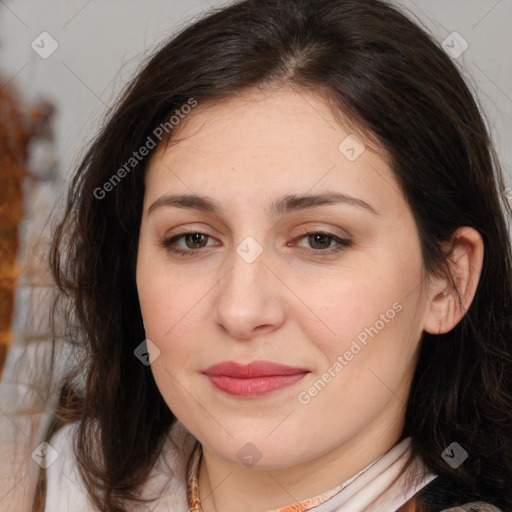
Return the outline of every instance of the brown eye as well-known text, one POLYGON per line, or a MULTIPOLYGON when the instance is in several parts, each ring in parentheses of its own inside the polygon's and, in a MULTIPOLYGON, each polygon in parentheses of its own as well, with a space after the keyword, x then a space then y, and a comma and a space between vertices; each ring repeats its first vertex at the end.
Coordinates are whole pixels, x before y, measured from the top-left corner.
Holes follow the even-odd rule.
POLYGON ((206 245, 207 237, 207 236, 201 233, 191 233, 185 235, 184 239, 188 247, 192 249, 204 247, 206 245), (202 243, 205 242, 204 244, 202 243))
POLYGON ((330 245, 333 238, 325 234, 321 233, 314 234, 308 235, 308 240, 311 247, 315 249, 327 249, 330 245))

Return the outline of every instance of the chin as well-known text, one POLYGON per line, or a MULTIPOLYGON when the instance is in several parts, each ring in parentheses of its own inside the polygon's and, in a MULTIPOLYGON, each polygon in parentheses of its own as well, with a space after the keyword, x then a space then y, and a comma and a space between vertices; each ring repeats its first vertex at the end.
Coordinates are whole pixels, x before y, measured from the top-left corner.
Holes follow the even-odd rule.
POLYGON ((286 435, 286 443, 283 442, 281 437, 272 439, 267 433, 255 434, 254 427, 243 430, 232 429, 237 432, 231 437, 226 433, 220 437, 213 438, 206 436, 204 440, 198 439, 211 451, 227 463, 250 469, 273 470, 306 462, 311 454, 300 440, 286 435), (299 453, 297 446, 302 446, 299 453))

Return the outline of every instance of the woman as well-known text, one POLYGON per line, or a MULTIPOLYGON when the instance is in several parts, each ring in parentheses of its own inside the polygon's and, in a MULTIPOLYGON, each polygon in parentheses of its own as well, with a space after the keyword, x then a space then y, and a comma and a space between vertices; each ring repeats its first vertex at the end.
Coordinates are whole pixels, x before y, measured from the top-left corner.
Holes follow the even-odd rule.
POLYGON ((486 130, 472 95, 448 56, 419 28, 389 4, 377 0, 247 0, 232 4, 196 22, 162 46, 128 87, 73 178, 65 217, 56 232, 51 264, 59 287, 72 299, 69 313, 83 361, 63 388, 60 415, 69 419, 51 429, 48 440, 59 456, 42 478, 37 502, 47 510, 191 510, 216 511, 313 510, 374 511, 512 510, 512 436, 511 255, 504 212, 503 179, 486 130))

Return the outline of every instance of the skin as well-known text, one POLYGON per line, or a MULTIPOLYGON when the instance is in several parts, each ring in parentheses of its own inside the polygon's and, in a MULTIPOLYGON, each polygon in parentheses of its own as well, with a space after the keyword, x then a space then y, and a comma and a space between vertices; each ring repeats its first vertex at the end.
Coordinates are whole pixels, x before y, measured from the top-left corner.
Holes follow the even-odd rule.
POLYGON ((337 148, 351 132, 339 124, 320 95, 284 87, 276 91, 254 90, 215 105, 199 106, 179 125, 179 142, 159 147, 149 163, 138 251, 137 284, 146 335, 160 351, 151 366, 159 389, 174 414, 202 444, 204 454, 200 472, 200 491, 204 511, 259 512, 289 505, 324 492, 354 475, 394 446, 401 435, 407 398, 423 331, 438 333, 449 331, 459 322, 474 296, 483 260, 483 240, 475 230, 465 227, 458 230, 450 269, 464 300, 461 308, 447 276, 423 280, 420 244, 415 222, 382 151, 367 149, 352 162, 337 148), (260 398, 231 397, 216 389, 202 371, 216 363, 229 360, 245 363, 265 359, 311 371, 298 383, 260 398), (353 340, 397 303, 403 307, 306 405, 298 400, 350 347, 353 340), (365 201, 377 212, 341 202, 274 215, 268 205, 289 194, 345 193, 365 201), (165 194, 205 194, 219 203, 222 211, 215 213, 174 206, 149 207, 165 194), (180 237, 172 247, 201 250, 194 256, 177 255, 161 245, 163 241, 186 230, 207 235, 194 239, 180 237), (263 251, 251 264, 237 253, 237 247, 250 235, 263 251), (352 242, 330 256, 320 253, 338 244, 333 238, 312 239, 303 233, 326 232, 352 242), (249 468, 236 453, 250 442, 258 462, 249 468))

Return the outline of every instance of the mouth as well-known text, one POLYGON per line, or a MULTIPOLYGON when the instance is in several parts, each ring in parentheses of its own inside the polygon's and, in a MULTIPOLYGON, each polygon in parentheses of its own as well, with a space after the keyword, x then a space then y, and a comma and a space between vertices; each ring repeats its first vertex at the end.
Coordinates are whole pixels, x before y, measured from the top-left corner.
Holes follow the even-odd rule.
POLYGON ((301 380, 306 375, 310 373, 308 369, 292 367, 268 361, 256 361, 249 364, 242 364, 231 361, 216 364, 203 371, 215 388, 223 392, 233 396, 244 397, 258 397, 267 395, 273 392, 293 385, 301 380))

